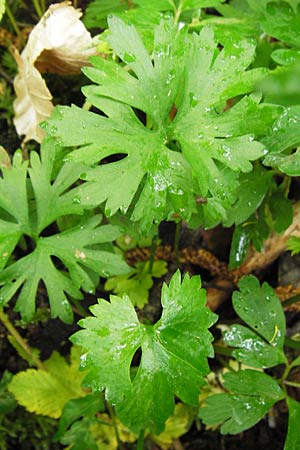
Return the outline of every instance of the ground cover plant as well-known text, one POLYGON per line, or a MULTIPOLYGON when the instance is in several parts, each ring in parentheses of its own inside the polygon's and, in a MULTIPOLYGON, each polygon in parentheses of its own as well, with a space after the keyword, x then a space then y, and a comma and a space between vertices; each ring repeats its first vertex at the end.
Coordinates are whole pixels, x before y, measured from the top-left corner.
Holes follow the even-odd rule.
POLYGON ((300 250, 299 197, 300 90, 299 85, 300 8, 297 1, 215 0, 114 1, 94 0, 82 5, 85 10, 82 20, 74 7, 65 2, 51 6, 36 0, 29 6, 0 1, 4 36, 1 45, 3 99, 0 104, 4 135, 0 156, 0 319, 8 338, 2 349, 14 352, 14 364, 1 365, 2 380, 0 386, 1 448, 8 449, 17 444, 25 448, 112 449, 254 448, 250 436, 262 426, 279 434, 278 442, 254 439, 256 445, 292 450, 300 446, 299 366, 299 276, 295 259, 300 250), (12 42, 22 50, 26 41, 18 7, 23 11, 33 27, 23 53, 13 50, 18 70, 8 51, 12 42), (11 148, 7 146, 13 125, 25 139, 11 148), (32 437, 25 431, 28 420, 34 421, 32 437), (288 257, 288 272, 296 273, 291 279, 283 272, 288 257), (56 342, 50 346, 50 335, 57 334, 56 342), (227 439, 226 435, 238 436, 236 443, 227 439), (76 39, 68 30, 75 29, 76 39), (15 94, 14 110, 10 105, 15 94))

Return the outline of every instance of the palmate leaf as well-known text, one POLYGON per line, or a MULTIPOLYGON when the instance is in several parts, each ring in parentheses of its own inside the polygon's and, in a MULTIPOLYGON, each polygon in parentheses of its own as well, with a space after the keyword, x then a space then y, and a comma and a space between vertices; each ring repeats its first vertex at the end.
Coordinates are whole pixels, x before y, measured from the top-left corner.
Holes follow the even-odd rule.
POLYGON ((79 289, 83 288, 86 292, 94 292, 95 286, 89 273, 89 269, 98 275, 107 276, 111 273, 127 272, 128 268, 125 262, 123 263, 118 255, 101 249, 94 245, 113 241, 120 233, 118 229, 110 225, 100 226, 101 216, 95 216, 89 220, 85 220, 78 226, 67 231, 45 238, 40 238, 34 251, 6 268, 0 275, 0 282, 3 286, 0 290, 1 305, 4 306, 19 288, 23 285, 17 301, 15 309, 20 312, 24 321, 29 321, 34 314, 36 294, 40 281, 44 282, 49 298, 52 317, 59 317, 64 321, 70 323, 73 319, 72 309, 65 294, 80 300, 82 296, 79 289), (58 269, 53 262, 52 256, 57 257, 65 266, 69 272, 69 276, 58 269))
POLYGON ((221 434, 237 434, 255 425, 261 419, 265 416, 274 403, 284 398, 284 393, 279 386, 277 382, 265 373, 252 370, 244 370, 234 373, 226 373, 224 376, 224 385, 230 393, 224 393, 212 395, 205 400, 205 406, 199 410, 199 417, 208 425, 217 425, 221 424, 221 434))
POLYGON ((168 288, 165 284, 162 291, 162 301, 163 311, 161 319, 154 325, 144 325, 139 322, 129 297, 111 297, 111 303, 100 299, 98 304, 90 308, 94 316, 81 320, 80 324, 84 329, 72 336, 71 340, 87 351, 82 357, 83 367, 88 368, 89 372, 83 384, 95 390, 105 390, 107 400, 116 405, 117 414, 123 423, 134 432, 150 427, 154 432, 159 433, 163 430, 165 421, 171 414, 174 408, 174 394, 186 403, 196 406, 198 403, 199 387, 204 384, 203 376, 209 372, 207 357, 214 355, 211 343, 212 337, 208 329, 216 320, 216 316, 205 307, 205 291, 201 289, 199 277, 190 278, 186 275, 182 283, 179 270, 173 277, 168 288), (142 352, 141 361, 134 379, 130 378, 130 368, 134 354, 140 347, 142 352))
POLYGON ((241 292, 234 292, 233 297, 233 306, 238 315, 250 328, 240 325, 232 325, 229 331, 224 334, 224 341, 229 345, 237 348, 233 353, 234 357, 239 361, 256 368, 265 368, 274 366, 282 363, 286 363, 286 358, 283 351, 283 347, 285 334, 285 318, 280 301, 276 296, 273 289, 265 282, 260 288, 258 280, 253 276, 245 276, 240 281, 238 285, 241 292))
POLYGON ((253 138, 264 135, 280 112, 280 107, 260 103, 260 98, 256 96, 245 96, 231 108, 226 110, 226 100, 251 92, 255 83, 266 73, 265 69, 246 70, 254 57, 255 45, 250 41, 230 42, 219 52, 212 30, 208 26, 198 34, 188 35, 185 29, 178 30, 170 18, 162 21, 155 31, 153 62, 135 28, 114 17, 109 20, 110 31, 108 39, 113 49, 126 66, 100 58, 92 58, 93 67, 87 68, 83 71, 96 84, 83 89, 88 101, 104 112, 106 117, 74 107, 59 107, 44 127, 50 135, 57 137, 65 147, 80 147, 69 155, 69 159, 98 166, 85 171, 86 182, 79 193, 82 205, 90 205, 91 198, 99 203, 106 202, 105 215, 111 216, 119 209, 124 212, 133 205, 132 220, 141 220, 145 230, 154 221, 158 222, 176 215, 187 220, 195 210, 194 193, 207 198, 207 202, 201 208, 214 211, 220 221, 235 200, 235 191, 239 173, 252 171, 252 162, 264 154, 264 147, 253 138), (136 109, 147 115, 147 127, 142 123, 135 114, 136 109), (102 165, 106 157, 116 154, 124 158, 102 165))
POLYGON ((2 167, 3 176, 0 180, 0 253, 0 306, 4 307, 20 288, 15 310, 20 311, 25 322, 31 319, 35 310, 35 299, 39 283, 43 282, 49 296, 52 317, 58 317, 67 322, 72 322, 72 311, 66 295, 78 299, 82 298, 81 288, 88 292, 95 292, 95 277, 126 273, 129 269, 119 256, 102 247, 104 243, 110 243, 120 235, 119 227, 110 225, 101 226, 101 215, 90 218, 83 215, 84 211, 76 196, 77 188, 72 186, 82 173, 82 165, 64 163, 53 180, 54 161, 60 145, 53 143, 53 139, 45 139, 41 147, 41 157, 33 151, 30 156, 30 168, 27 163, 22 162, 22 156, 17 152, 14 157, 12 167, 2 167), (53 232, 53 236, 43 237, 41 233, 58 219, 69 214, 84 216, 81 221, 77 220, 78 225, 68 229, 62 233, 53 232), (28 254, 14 262, 8 261, 16 245, 23 234, 31 239, 32 251, 28 250, 28 254), (53 257, 59 258, 59 263, 53 257))

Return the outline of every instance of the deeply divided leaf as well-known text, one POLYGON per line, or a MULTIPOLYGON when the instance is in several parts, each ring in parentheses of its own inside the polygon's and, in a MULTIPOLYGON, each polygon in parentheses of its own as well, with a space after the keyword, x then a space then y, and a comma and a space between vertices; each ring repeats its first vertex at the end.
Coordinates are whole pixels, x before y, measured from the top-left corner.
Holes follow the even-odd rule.
POLYGON ((265 134, 281 111, 281 107, 260 103, 260 96, 247 95, 265 74, 265 69, 247 70, 255 55, 255 44, 250 41, 228 41, 225 47, 220 51, 211 28, 205 27, 200 34, 188 34, 185 28, 179 30, 170 19, 163 19, 155 31, 153 54, 151 58, 134 26, 128 25, 114 17, 109 19, 109 43, 123 64, 97 57, 92 59, 93 67, 86 68, 84 72, 95 84, 83 89, 88 101, 106 114, 101 116, 76 107, 59 107, 44 127, 50 135, 57 137, 65 147, 78 147, 67 156, 70 160, 89 164, 85 172, 85 181, 78 193, 82 206, 105 202, 105 212, 108 217, 119 211, 129 212, 134 221, 140 220, 145 231, 151 224, 174 216, 189 220, 191 214, 201 210, 207 227, 226 218, 226 213, 237 200, 238 173, 251 172, 252 162, 264 155, 264 146, 255 139, 265 134), (203 197, 207 200, 196 208, 195 195, 203 197), (115 156, 108 163, 105 158, 115 156))

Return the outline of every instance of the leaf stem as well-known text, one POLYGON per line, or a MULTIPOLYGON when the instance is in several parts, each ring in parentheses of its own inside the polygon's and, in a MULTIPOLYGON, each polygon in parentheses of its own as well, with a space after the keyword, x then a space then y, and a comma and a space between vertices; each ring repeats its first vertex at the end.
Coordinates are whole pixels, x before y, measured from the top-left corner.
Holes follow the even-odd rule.
POLYGON ((300 387, 300 383, 293 382, 291 381, 286 381, 285 379, 284 384, 285 384, 289 386, 295 387, 299 389, 300 387))
POLYGON ((109 402, 106 402, 109 413, 112 421, 112 425, 114 429, 115 434, 117 441, 118 447, 116 447, 120 450, 123 450, 123 446, 120 437, 116 421, 116 416, 113 408, 109 402))
POLYGON ((298 350, 300 349, 300 341, 297 341, 288 337, 285 337, 284 341, 284 345, 287 347, 292 348, 298 350))
POLYGON ((145 430, 141 430, 139 434, 137 445, 137 450, 143 450, 144 448, 144 444, 145 430))
POLYGON ((47 370, 43 363, 34 355, 31 349, 26 342, 19 333, 2 309, 0 309, 0 319, 4 325, 11 335, 15 338, 18 343, 22 348, 34 362, 37 368, 42 370, 45 371, 47 370))
POLYGON ((40 19, 43 15, 43 12, 40 4, 38 0, 33 0, 33 5, 38 16, 40 19))
POLYGON ((15 32, 19 38, 22 44, 24 43, 22 34, 20 29, 9 6, 7 1, 5 7, 5 12, 6 12, 10 22, 15 32))
POLYGON ((300 301, 300 294, 296 294, 298 295, 293 296, 286 300, 282 302, 282 307, 284 308, 292 304, 296 303, 300 301))
POLYGON ((179 268, 179 246, 180 236, 181 226, 181 222, 176 222, 175 236, 174 241, 175 261, 176 267, 179 268))

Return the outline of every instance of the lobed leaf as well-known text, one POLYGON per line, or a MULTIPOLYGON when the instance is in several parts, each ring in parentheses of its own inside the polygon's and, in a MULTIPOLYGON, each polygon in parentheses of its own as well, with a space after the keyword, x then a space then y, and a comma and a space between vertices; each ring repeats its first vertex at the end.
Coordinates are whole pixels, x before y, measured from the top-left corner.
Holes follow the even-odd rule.
POLYGON ((217 425, 221 424, 221 434, 237 434, 255 425, 260 419, 264 417, 273 404, 283 398, 284 394, 275 380, 265 373, 252 370, 243 370, 238 372, 226 373, 224 376, 224 386, 231 392, 212 395, 205 400, 205 406, 199 410, 199 417, 208 425, 217 425))
POLYGON ((254 138, 265 135, 282 110, 282 107, 260 103, 260 97, 256 95, 245 96, 265 74, 264 70, 247 70, 255 55, 255 43, 246 40, 227 42, 222 51, 218 50, 218 43, 210 27, 203 28, 200 34, 187 34, 185 29, 178 30, 171 19, 163 19, 155 31, 152 61, 139 35, 133 26, 127 25, 115 16, 109 19, 108 41, 125 66, 102 58, 92 58, 93 67, 85 68, 84 73, 96 84, 83 89, 88 101, 104 112, 107 117, 76 108, 60 107, 44 127, 50 135, 57 137, 65 147, 78 146, 67 158, 75 162, 84 162, 93 167, 85 169, 85 183, 80 187, 78 193, 82 206, 86 207, 104 202, 106 216, 111 216, 118 211, 129 212, 132 220, 141 222, 143 230, 147 230, 153 222, 176 217, 188 220, 197 210, 193 196, 198 195, 207 198, 207 202, 200 206, 205 223, 211 226, 211 222, 223 220, 238 196, 236 192, 238 173, 252 171, 252 162, 265 154, 265 148, 254 138), (230 109, 226 108, 226 101, 243 96, 230 109), (118 154, 115 161, 103 164, 106 157, 118 154))
POLYGON ((212 338, 207 329, 215 322, 215 316, 205 306, 205 293, 200 287, 199 277, 185 277, 181 285, 179 270, 171 280, 169 287, 163 285, 162 300, 163 311, 161 319, 154 326, 141 324, 128 297, 111 297, 110 303, 100 299, 99 304, 90 308, 94 316, 81 320, 80 324, 84 329, 72 335, 72 341, 82 346, 87 351, 82 357, 82 367, 88 368, 89 372, 85 379, 85 385, 95 390, 105 390, 107 400, 116 405, 117 413, 122 422, 134 432, 138 432, 149 427, 158 433, 162 431, 166 420, 174 410, 174 394, 187 403, 196 406, 198 402, 199 387, 204 384, 203 376, 209 372, 207 357, 214 354, 210 343, 212 338), (142 352, 141 361, 133 380, 130 375, 130 369, 134 355, 140 347, 142 352))
POLYGON ((234 292, 233 297, 233 306, 238 315, 250 328, 250 329, 240 325, 233 325, 228 332, 225 333, 224 340, 229 345, 238 348, 233 353, 237 360, 255 367, 271 367, 287 361, 283 351, 285 332, 285 318, 281 304, 274 291, 266 282, 260 287, 258 280, 253 275, 242 277, 238 285, 241 292, 234 292))

